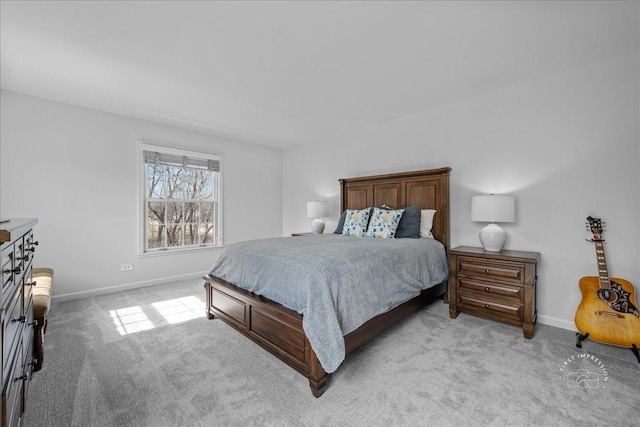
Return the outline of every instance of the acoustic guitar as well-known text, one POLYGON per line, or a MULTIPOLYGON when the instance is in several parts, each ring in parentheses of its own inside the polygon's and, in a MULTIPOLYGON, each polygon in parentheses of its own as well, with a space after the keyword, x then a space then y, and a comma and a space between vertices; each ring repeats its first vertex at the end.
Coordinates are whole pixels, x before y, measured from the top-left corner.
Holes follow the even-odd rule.
POLYGON ((640 346, 640 313, 635 305, 633 284, 623 279, 609 277, 606 262, 602 234, 602 220, 588 216, 588 227, 593 235, 592 241, 595 245, 599 277, 586 276, 580 279, 579 286, 582 293, 582 300, 575 314, 575 323, 583 338, 587 337, 595 341, 612 345, 631 348, 637 351, 636 346, 640 346))

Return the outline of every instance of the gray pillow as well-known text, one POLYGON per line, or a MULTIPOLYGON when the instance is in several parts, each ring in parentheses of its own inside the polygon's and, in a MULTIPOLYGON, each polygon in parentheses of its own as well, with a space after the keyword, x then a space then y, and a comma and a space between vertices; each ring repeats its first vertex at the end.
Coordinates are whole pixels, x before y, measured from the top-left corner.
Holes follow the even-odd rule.
POLYGON ((346 214, 346 209, 341 215, 336 228, 334 232, 334 234, 342 234, 345 220, 346 214))
POLYGON ((395 238, 420 238, 421 209, 420 206, 416 206, 406 207, 398 225, 395 236, 395 238))

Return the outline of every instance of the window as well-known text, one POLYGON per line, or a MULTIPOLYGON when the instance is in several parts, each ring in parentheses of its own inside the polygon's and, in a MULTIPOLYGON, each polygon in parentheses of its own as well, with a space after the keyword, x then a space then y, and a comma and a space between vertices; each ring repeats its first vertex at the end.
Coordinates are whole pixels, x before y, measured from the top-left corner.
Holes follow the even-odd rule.
POLYGON ((144 172, 144 200, 143 219, 144 225, 143 252, 148 253, 222 245, 220 209, 220 171, 221 157, 214 155, 187 151, 146 144, 142 144, 142 153, 144 172))

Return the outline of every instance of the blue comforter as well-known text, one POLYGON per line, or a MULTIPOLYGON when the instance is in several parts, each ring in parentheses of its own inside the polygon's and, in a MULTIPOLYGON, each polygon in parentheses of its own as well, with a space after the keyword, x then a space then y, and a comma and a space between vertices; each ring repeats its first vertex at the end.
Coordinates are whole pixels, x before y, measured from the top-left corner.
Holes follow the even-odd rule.
POLYGON ((327 234, 313 236, 276 238, 248 241, 227 245, 209 273, 254 293, 270 299, 303 315, 303 329, 324 370, 328 373, 334 372, 344 360, 345 354, 344 336, 375 316, 383 313, 418 295, 423 290, 440 283, 448 277, 448 265, 444 246, 436 240, 429 238, 388 240, 327 234))

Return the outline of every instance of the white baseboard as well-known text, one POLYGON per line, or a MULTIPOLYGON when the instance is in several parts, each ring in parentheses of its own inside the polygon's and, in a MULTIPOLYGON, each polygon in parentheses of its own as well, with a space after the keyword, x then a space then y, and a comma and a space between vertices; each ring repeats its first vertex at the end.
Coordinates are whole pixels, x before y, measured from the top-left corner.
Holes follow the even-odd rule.
POLYGON ((577 329, 574 322, 543 315, 537 315, 537 322, 547 325, 556 327, 572 331, 577 332, 577 329))
POLYGON ((199 273, 192 273, 143 281, 95 289, 84 291, 75 292, 52 296, 52 301, 61 302, 102 295, 133 289, 168 283, 177 281, 202 278, 207 272, 201 272, 199 273))

